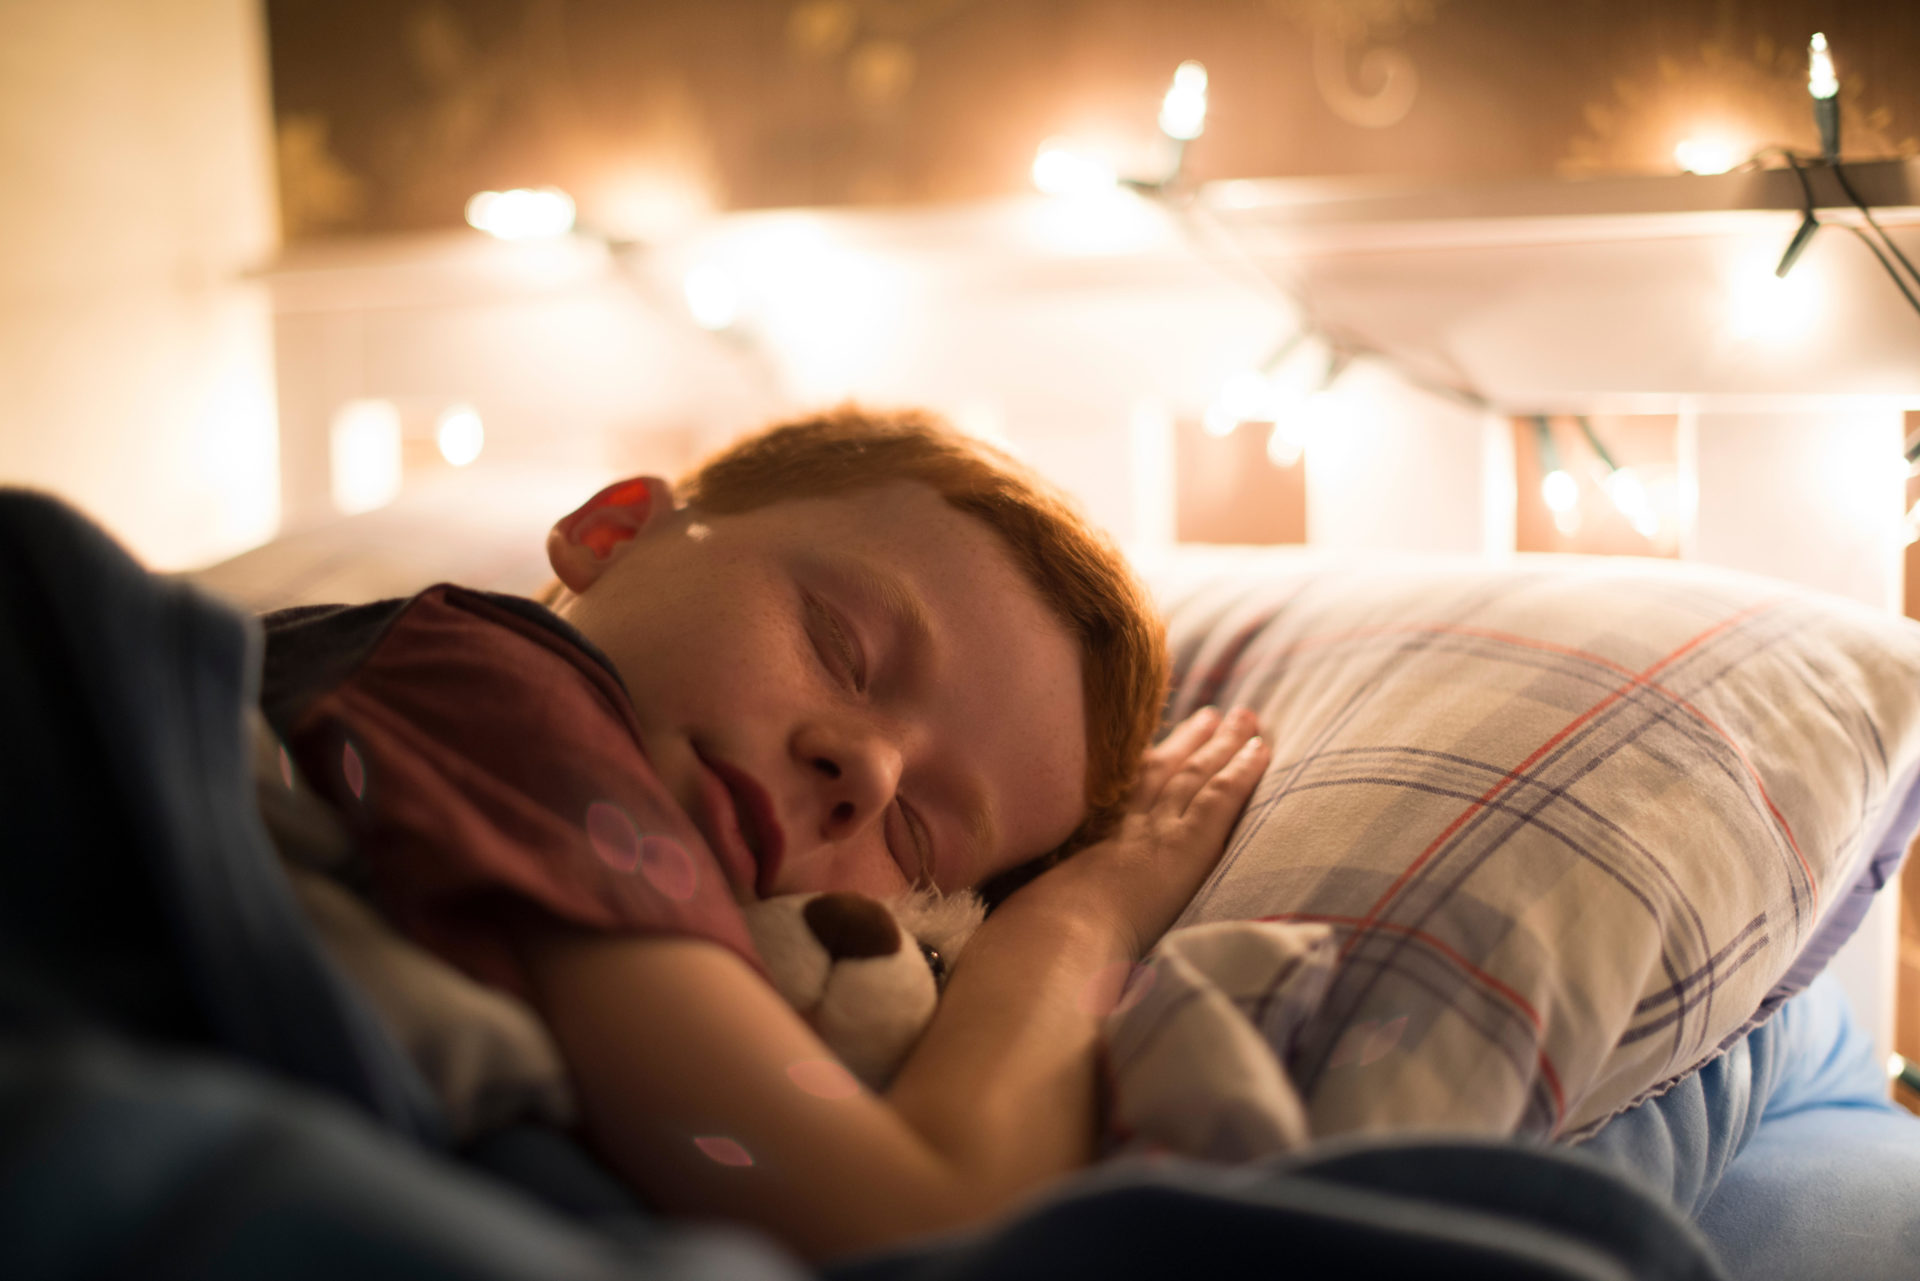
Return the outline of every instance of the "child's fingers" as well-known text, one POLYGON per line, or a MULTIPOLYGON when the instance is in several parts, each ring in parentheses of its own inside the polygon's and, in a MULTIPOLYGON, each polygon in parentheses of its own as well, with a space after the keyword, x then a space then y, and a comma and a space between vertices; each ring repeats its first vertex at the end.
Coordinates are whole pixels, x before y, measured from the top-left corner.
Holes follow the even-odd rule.
POLYGON ((1256 736, 1248 739, 1226 764, 1200 787, 1186 809, 1185 817, 1209 831, 1217 827, 1219 839, 1223 839, 1246 805, 1271 760, 1271 751, 1263 739, 1256 736))
MULTIPOLYGON (((1197 746, 1169 776, 1155 801, 1156 807, 1174 815, 1183 815, 1205 786, 1236 762, 1236 755, 1256 735, 1257 723, 1252 713, 1244 709, 1237 709, 1220 721, 1206 741, 1197 746)), ((1244 770, 1237 770, 1227 780, 1229 790, 1243 780, 1244 770)))
POLYGON ((1272 753, 1263 740, 1254 736, 1248 739, 1219 770, 1203 783, 1179 819, 1184 839, 1192 849, 1208 851, 1217 859, 1264 773, 1272 753))
POLYGON ((1156 799, 1169 776, 1212 736, 1222 720, 1222 713, 1216 708, 1209 706, 1199 709, 1178 725, 1163 739, 1144 753, 1142 768, 1136 781, 1133 794, 1136 806, 1144 808, 1156 799))

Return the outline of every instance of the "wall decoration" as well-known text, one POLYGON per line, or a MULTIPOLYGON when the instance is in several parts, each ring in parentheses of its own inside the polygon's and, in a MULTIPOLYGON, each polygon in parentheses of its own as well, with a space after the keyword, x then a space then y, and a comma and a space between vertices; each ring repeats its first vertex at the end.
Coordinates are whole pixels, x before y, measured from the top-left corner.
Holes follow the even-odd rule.
POLYGON ((1433 22, 1440 0, 1268 0, 1273 8, 1311 33, 1314 78, 1323 102, 1344 122, 1370 129, 1383 129, 1398 123, 1410 110, 1419 91, 1419 75, 1413 59, 1404 48, 1385 43, 1400 38, 1411 25, 1433 22))

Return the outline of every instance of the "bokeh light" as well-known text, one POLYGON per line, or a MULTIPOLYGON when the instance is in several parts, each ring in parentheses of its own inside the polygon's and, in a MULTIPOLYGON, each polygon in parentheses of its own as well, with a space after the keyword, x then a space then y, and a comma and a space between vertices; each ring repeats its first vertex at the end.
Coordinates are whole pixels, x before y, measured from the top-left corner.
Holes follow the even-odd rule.
POLYGON ((694 1137, 692 1141, 696 1148, 717 1164, 730 1167, 751 1167, 754 1163, 753 1157, 744 1146, 734 1139, 724 1136, 708 1135, 694 1137))
POLYGON ((501 239, 513 240, 555 237, 569 232, 575 223, 575 206, 572 198, 556 187, 479 192, 468 201, 465 211, 466 220, 473 227, 501 239))
POLYGON ((436 422, 436 442, 444 459, 455 467, 464 466, 474 461, 482 451, 485 439, 484 426, 479 414, 471 405, 456 404, 442 411, 436 422))
POLYGON ((585 827, 592 848, 604 864, 616 871, 630 874, 639 867, 641 859, 641 839, 633 822, 621 807, 606 801, 594 801, 587 807, 585 827))

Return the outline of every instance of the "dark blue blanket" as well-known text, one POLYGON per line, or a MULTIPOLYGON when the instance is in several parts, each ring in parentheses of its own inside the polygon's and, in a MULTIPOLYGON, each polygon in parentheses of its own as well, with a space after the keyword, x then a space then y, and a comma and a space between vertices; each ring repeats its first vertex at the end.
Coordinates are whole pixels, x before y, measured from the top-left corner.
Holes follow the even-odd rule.
MULTIPOLYGON (((317 948, 284 881, 252 802, 244 724, 259 661, 255 625, 182 582, 148 574, 72 510, 40 495, 0 490, 0 1103, 0 1275, 12 1281, 59 1277, 645 1278, 649 1281, 806 1276, 802 1266, 751 1232, 690 1227, 650 1216, 576 1145, 554 1131, 510 1130, 465 1153, 448 1152, 437 1109, 416 1073, 317 948)), ((1721 1276, 1701 1239, 1669 1210, 1589 1160, 1501 1144, 1412 1143, 1321 1149, 1288 1161, 1230 1171, 1175 1162, 1099 1169, 995 1228, 841 1264, 830 1272, 849 1281, 956 1281, 1088 1274, 1116 1279, 1268 1272, 1293 1278, 1701 1278, 1721 1276)))

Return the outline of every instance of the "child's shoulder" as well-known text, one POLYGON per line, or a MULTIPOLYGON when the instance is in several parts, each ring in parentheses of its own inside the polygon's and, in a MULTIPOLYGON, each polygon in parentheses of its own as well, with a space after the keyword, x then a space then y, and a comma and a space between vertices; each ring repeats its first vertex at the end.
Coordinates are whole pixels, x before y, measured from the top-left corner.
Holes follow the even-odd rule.
POLYGON ((304 605, 266 613, 259 618, 264 641, 259 704, 271 723, 281 731, 317 698, 347 681, 384 648, 411 644, 414 631, 430 630, 440 651, 477 657, 531 641, 604 679, 619 680, 610 662, 588 639, 546 606, 524 597, 440 583, 412 595, 356 604, 304 605))

